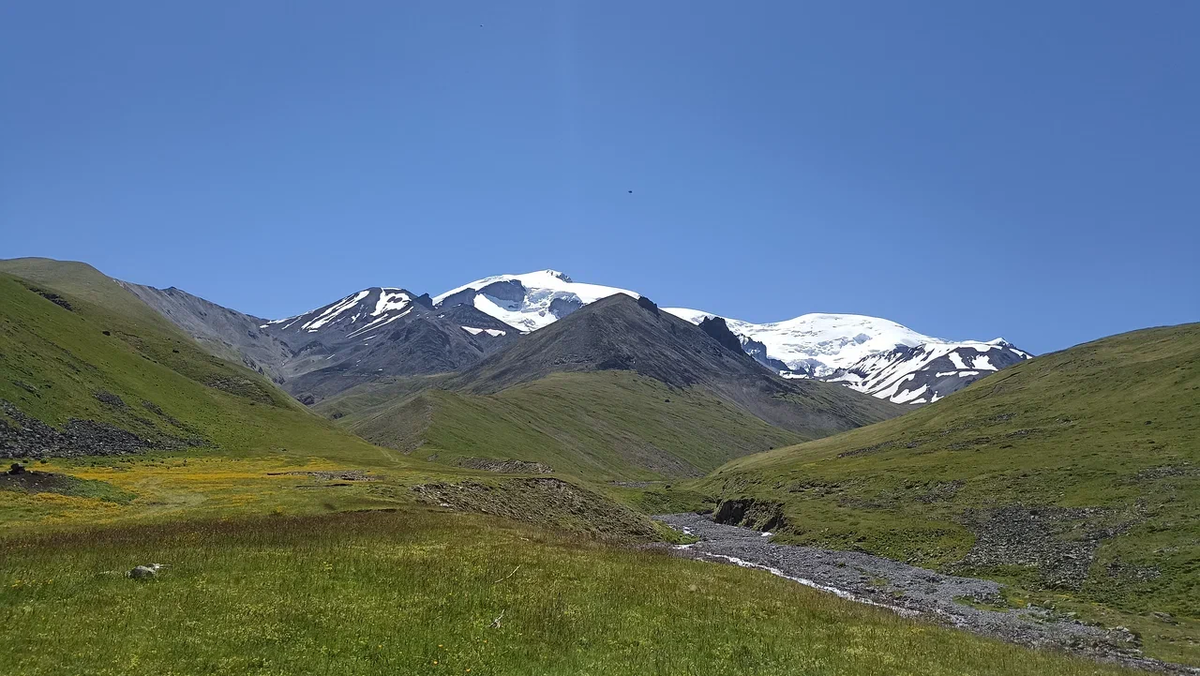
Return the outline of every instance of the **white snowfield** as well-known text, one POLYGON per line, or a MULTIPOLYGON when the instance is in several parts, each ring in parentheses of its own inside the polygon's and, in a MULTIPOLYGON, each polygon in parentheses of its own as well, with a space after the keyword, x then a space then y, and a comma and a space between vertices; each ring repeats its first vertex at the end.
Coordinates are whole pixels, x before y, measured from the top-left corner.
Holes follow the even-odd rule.
MULTIPOLYGON (((760 324, 725 318, 727 326, 735 333, 763 343, 769 356, 782 361, 791 369, 812 371, 815 376, 822 377, 852 365, 866 356, 893 349, 898 345, 915 346, 938 340, 886 319, 850 314, 810 313, 784 321, 760 324)), ((696 325, 706 317, 718 316, 703 311, 685 308, 663 308, 668 312, 696 325)))
POLYGON ((549 325, 558 319, 550 312, 550 304, 556 299, 567 301, 576 300, 585 305, 621 292, 637 299, 640 294, 620 288, 575 282, 564 273, 549 269, 523 274, 486 277, 452 289, 433 298, 435 306, 452 295, 469 289, 477 291, 496 282, 519 281, 527 292, 523 300, 511 301, 484 294, 476 294, 473 304, 479 310, 525 332, 536 330, 549 325))
POLYGON ((409 305, 412 299, 407 293, 400 289, 382 288, 375 309, 370 316, 376 316, 392 310, 402 310, 409 305))

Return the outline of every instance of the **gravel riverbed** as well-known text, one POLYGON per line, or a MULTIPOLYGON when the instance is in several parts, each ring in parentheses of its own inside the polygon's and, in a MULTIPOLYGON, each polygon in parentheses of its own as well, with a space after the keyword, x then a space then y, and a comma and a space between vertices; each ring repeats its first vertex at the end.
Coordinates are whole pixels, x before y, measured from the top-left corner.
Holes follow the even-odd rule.
POLYGON ((953 576, 868 554, 771 543, 769 534, 738 526, 720 524, 703 515, 686 513, 656 516, 657 520, 699 539, 695 544, 676 546, 673 551, 682 556, 763 569, 779 576, 860 602, 886 607, 903 615, 924 617, 950 626, 1036 648, 1057 648, 1097 659, 1164 673, 1181 674, 1200 674, 1200 669, 1166 663, 1143 656, 1136 636, 1122 627, 1108 629, 1061 617, 1039 607, 986 609, 971 604, 999 604, 1001 584, 990 580, 953 576))

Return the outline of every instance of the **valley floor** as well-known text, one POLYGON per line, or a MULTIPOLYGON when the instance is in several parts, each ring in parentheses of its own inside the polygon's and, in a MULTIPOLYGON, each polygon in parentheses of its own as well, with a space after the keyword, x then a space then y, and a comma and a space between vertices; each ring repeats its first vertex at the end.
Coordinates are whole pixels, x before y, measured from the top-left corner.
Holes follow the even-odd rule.
POLYGON ((776 575, 856 601, 886 608, 905 616, 918 616, 976 633, 1031 647, 1053 647, 1105 661, 1169 673, 1196 673, 1200 670, 1143 657, 1137 649, 1136 637, 1127 631, 1107 630, 1035 606, 1007 607, 1002 586, 995 581, 948 575, 870 554, 772 543, 769 534, 744 527, 716 523, 709 517, 691 513, 656 516, 660 521, 699 541, 674 547, 676 553, 700 560, 718 561, 766 570, 776 575))
POLYGON ((1070 675, 1125 673, 1118 668, 976 637, 845 600, 761 572, 679 559, 664 551, 615 547, 490 517, 410 507, 384 511, 164 521, 5 537, 0 557, 0 673, 41 674, 629 674, 1070 675), (137 581, 124 575, 134 565, 154 562, 164 566, 155 580, 137 581))

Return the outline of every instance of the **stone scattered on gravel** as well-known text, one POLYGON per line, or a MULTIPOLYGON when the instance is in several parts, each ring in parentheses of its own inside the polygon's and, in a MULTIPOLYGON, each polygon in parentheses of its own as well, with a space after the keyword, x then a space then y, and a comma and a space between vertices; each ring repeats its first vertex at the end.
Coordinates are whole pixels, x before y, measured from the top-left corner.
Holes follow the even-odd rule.
POLYGON ((0 399, 0 409, 13 423, 0 419, 0 458, 32 458, 123 455, 143 452, 151 448, 175 450, 204 445, 206 440, 196 437, 184 439, 155 432, 148 439, 108 423, 71 418, 61 429, 56 429, 35 418, 24 414, 10 402, 0 399))
POLYGON ((308 476, 318 480, 329 481, 379 481, 378 477, 372 476, 365 470, 355 469, 351 470, 315 471, 302 471, 268 472, 268 476, 308 476))
POLYGON ((1118 535, 1136 522, 1136 516, 1116 513, 1110 509, 1103 508, 1025 507, 1018 504, 992 509, 968 510, 962 521, 976 536, 975 544, 958 566, 968 573, 974 568, 987 568, 1010 565, 1030 567, 1040 571, 1043 583, 1050 588, 1077 589, 1086 582, 1097 548, 1102 540, 1118 535))
POLYGON ((1152 612, 1151 615, 1157 619, 1165 623, 1173 625, 1177 624, 1177 622, 1171 614, 1166 612, 1152 612))
POLYGON ((103 390, 98 390, 94 393, 94 397, 99 401, 115 408, 125 408, 126 404, 121 397, 113 393, 103 390))
MULTIPOLYGON (((468 480, 457 482, 436 482, 411 486, 411 490, 421 502, 455 510, 477 512, 584 534, 599 540, 649 543, 659 540, 658 531, 648 519, 599 493, 553 477, 528 477, 498 478, 490 481, 468 480)), ((379 494, 390 497, 390 486, 374 486, 379 494)))
POLYGON ((457 465, 463 467, 498 473, 511 474, 546 474, 553 473, 554 469, 545 463, 512 459, 500 459, 469 457, 458 459, 457 465))
POLYGON ((26 288, 64 309, 73 312, 73 308, 69 302, 59 295, 31 285, 26 284, 26 288))

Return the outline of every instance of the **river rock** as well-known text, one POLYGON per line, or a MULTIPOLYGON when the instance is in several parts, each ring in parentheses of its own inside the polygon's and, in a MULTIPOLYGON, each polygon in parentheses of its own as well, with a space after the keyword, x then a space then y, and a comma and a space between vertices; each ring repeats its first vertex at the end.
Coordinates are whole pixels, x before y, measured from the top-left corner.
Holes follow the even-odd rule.
POLYGON ((157 575, 159 570, 163 567, 162 564, 152 563, 153 564, 138 565, 129 571, 128 576, 133 579, 144 580, 154 579, 157 575))

